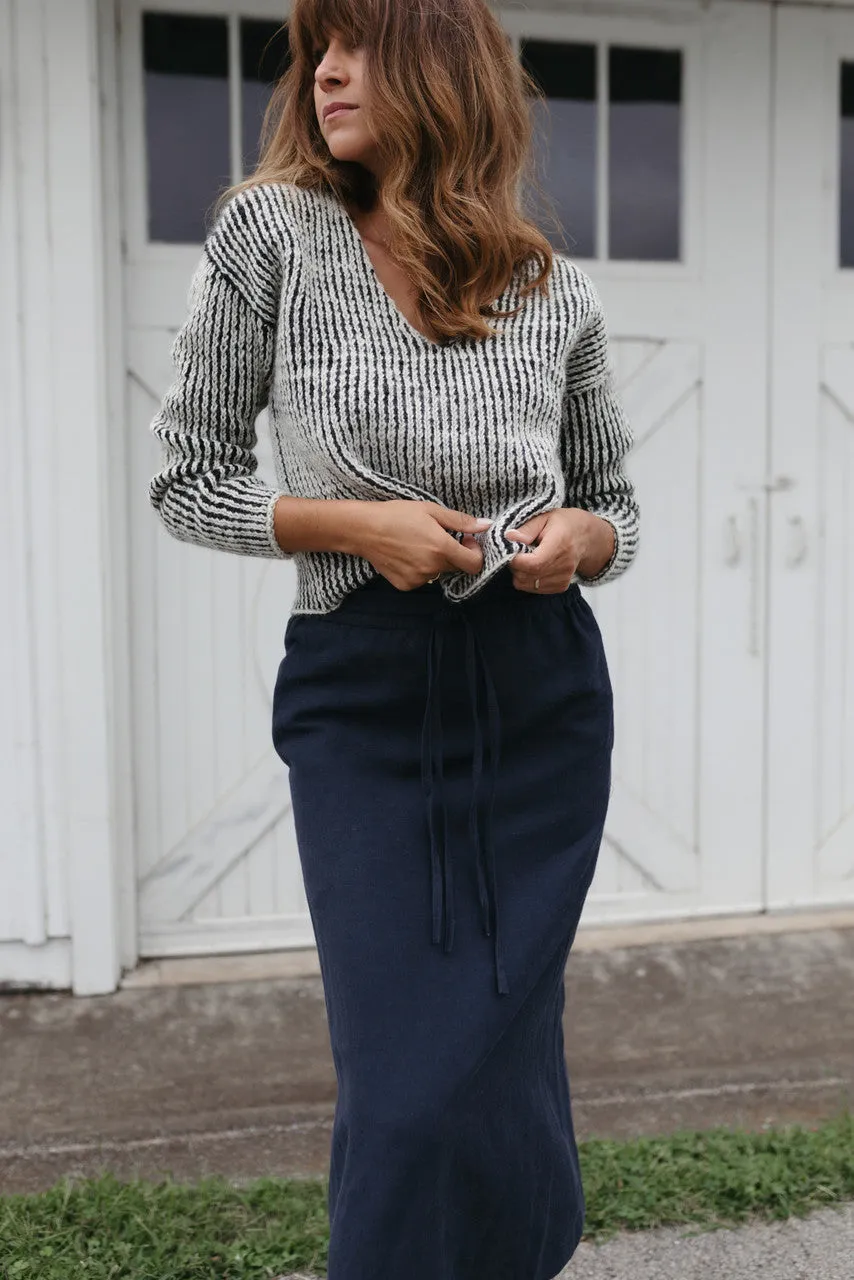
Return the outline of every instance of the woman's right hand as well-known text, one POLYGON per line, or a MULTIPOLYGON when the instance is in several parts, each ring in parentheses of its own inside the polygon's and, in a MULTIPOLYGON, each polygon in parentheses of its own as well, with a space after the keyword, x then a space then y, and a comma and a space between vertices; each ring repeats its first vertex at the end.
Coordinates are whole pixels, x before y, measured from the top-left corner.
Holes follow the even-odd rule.
POLYGON ((366 559, 399 590, 414 590, 445 571, 460 570, 473 575, 483 568, 483 553, 473 535, 489 528, 492 522, 431 502, 417 500, 391 499, 363 503, 359 518, 351 529, 354 553, 366 559), (464 534, 462 541, 457 541, 449 531, 458 531, 464 534))

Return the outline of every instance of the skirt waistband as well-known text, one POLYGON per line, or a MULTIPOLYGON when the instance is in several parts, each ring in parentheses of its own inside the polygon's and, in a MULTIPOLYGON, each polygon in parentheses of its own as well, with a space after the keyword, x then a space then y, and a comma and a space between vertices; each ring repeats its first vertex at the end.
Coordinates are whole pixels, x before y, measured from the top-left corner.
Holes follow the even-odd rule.
POLYGON ((578 593, 579 585, 573 582, 566 592, 538 594, 517 589, 508 566, 504 565, 471 595, 462 600, 451 599, 445 594, 440 579, 409 591, 399 590, 383 576, 378 574, 350 592, 334 610, 321 616, 331 620, 374 616, 382 619, 381 625, 411 626, 414 620, 441 615, 451 618, 468 614, 488 613, 494 609, 505 610, 509 607, 551 609, 563 606, 571 593, 578 593))

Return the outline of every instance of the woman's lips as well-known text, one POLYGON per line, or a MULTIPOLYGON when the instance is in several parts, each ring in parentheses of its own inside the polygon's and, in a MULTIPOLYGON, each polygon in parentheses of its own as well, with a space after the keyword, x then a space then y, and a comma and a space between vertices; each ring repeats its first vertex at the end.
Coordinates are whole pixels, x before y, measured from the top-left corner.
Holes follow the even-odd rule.
POLYGON ((356 107, 337 107, 331 111, 324 117, 325 121, 341 117, 342 116, 359 108, 356 107))

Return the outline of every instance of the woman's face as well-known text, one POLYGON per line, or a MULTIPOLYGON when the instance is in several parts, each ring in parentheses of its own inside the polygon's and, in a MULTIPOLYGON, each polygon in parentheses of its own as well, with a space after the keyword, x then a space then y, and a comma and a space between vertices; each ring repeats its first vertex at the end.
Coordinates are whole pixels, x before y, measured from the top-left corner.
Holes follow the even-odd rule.
POLYGON ((337 160, 357 162, 381 177, 378 169, 380 162, 375 143, 367 127, 369 98, 363 74, 363 50, 346 45, 337 33, 333 33, 325 47, 314 50, 315 71, 314 102, 319 126, 331 153, 337 160), (336 110, 332 109, 338 104, 347 104, 336 110))

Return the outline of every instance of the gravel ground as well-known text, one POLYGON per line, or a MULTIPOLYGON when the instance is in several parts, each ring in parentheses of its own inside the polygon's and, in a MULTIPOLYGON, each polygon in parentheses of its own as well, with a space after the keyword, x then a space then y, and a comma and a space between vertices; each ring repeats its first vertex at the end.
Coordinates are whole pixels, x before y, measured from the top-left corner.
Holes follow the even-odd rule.
MULTIPOLYGON (((759 1275, 764 1280, 851 1280, 854 1276, 854 1204, 819 1211, 803 1219, 790 1219, 780 1223, 751 1225, 734 1230, 716 1230, 694 1235, 689 1229, 677 1228, 622 1234, 602 1244, 582 1244, 568 1267, 555 1280, 755 1280, 759 1275)), ((278 1280, 316 1280, 308 1275, 281 1276, 278 1280)))
POLYGON ((601 1245, 583 1243, 559 1280, 743 1280, 823 1280, 851 1280, 854 1275, 854 1204, 823 1210, 802 1219, 693 1234, 682 1228, 620 1235, 601 1245))

